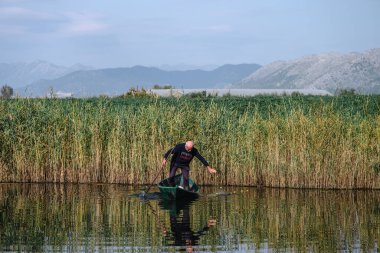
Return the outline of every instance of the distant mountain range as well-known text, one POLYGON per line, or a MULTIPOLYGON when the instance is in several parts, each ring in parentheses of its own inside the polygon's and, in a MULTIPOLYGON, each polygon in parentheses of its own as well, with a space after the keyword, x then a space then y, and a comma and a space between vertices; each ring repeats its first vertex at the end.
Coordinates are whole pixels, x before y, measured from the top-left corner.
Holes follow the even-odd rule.
POLYGON ((7 84, 15 88, 23 87, 41 79, 54 79, 65 75, 75 71, 84 70, 88 70, 92 68, 90 67, 78 64, 68 67, 60 66, 44 61, 40 60, 29 63, 0 63, 0 86, 7 84))
POLYGON ((171 85, 180 88, 209 88, 222 87, 229 84, 238 82, 261 67, 260 65, 254 64, 240 64, 238 65, 224 65, 211 71, 199 70, 175 71, 166 71, 152 67, 137 66, 129 68, 119 68, 105 69, 76 71, 58 78, 49 80, 42 80, 36 81, 26 87, 17 89, 15 92, 23 96, 45 96, 52 91, 70 92, 77 96, 119 95, 127 91, 132 87, 151 88, 156 84, 161 85, 171 85))
POLYGON ((264 88, 287 89, 322 89, 333 92, 339 89, 354 89, 361 93, 380 93, 380 49, 372 49, 363 53, 338 54, 332 53, 308 56, 298 59, 286 61, 276 61, 261 68, 231 87, 235 88, 251 88, 260 89, 264 88))
POLYGON ((195 69, 210 71, 215 69, 219 67, 218 65, 211 65, 213 64, 207 65, 194 65, 181 63, 181 64, 170 65, 168 64, 163 64, 157 67, 158 68, 162 70, 169 71, 180 71, 193 70, 197 70, 195 69))
POLYGON ((32 63, 0 64, 0 86, 6 84, 15 88, 15 93, 24 96, 47 96, 51 91, 67 93, 72 93, 76 96, 118 95, 128 91, 131 87, 150 88, 156 85, 171 85, 181 89, 215 88, 284 89, 316 89, 325 90, 333 93, 338 89, 353 89, 361 93, 380 93, 380 49, 372 49, 365 52, 344 54, 330 53, 306 56, 302 58, 285 61, 277 61, 264 66, 253 64, 224 65, 210 70, 211 66, 204 66, 204 69, 185 70, 192 65, 179 64, 176 70, 169 70, 177 66, 163 65, 166 70, 154 67, 137 66, 126 68, 93 69, 79 64, 68 67, 59 66, 43 61, 37 61, 32 63))

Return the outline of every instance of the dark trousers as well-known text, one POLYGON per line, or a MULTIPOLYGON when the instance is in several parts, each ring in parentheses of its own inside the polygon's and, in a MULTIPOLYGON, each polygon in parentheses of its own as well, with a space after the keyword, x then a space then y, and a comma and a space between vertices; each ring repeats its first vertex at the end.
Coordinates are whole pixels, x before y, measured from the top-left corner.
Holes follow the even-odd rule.
POLYGON ((174 178, 177 168, 180 168, 183 176, 183 187, 186 189, 190 188, 189 187, 189 175, 190 167, 186 166, 182 166, 180 167, 175 164, 174 163, 171 167, 169 176, 171 179, 170 178, 170 182, 173 186, 175 184, 174 179, 174 178))

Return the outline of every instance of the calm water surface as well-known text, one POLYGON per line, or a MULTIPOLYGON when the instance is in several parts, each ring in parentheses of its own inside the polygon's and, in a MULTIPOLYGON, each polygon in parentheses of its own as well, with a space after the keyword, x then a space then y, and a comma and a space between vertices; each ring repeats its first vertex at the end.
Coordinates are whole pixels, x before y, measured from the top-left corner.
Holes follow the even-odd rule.
POLYGON ((220 188, 202 187, 204 195, 224 191, 235 194, 227 196, 209 195, 189 204, 168 202, 157 200, 143 201, 137 197, 130 196, 140 190, 116 185, 76 185, 38 184, 0 184, 0 252, 7 252, 133 252, 259 252, 378 252, 380 233, 380 191, 339 191, 293 190, 243 188, 220 188))

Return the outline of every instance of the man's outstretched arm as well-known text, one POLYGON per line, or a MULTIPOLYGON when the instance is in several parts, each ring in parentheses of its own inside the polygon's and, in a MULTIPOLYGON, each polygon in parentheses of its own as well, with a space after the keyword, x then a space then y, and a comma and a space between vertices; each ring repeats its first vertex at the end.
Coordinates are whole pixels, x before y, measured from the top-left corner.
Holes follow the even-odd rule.
POLYGON ((203 165, 207 167, 208 171, 211 173, 216 173, 216 170, 210 166, 206 159, 197 151, 195 155, 202 163, 203 165))

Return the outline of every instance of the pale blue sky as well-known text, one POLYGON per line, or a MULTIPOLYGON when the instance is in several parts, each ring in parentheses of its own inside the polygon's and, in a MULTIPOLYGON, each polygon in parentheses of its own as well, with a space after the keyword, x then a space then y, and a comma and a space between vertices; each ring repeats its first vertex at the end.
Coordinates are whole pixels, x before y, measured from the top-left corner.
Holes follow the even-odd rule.
POLYGON ((213 0, 30 0, 0 0, 0 62, 32 61, 40 59, 63 65, 80 63, 97 67, 108 67, 142 65, 159 66, 165 64, 176 64, 183 63, 197 65, 236 63, 253 63, 266 64, 276 60, 286 60, 310 54, 326 52, 336 52, 345 53, 355 51, 363 51, 380 46, 380 0, 321 0, 315 1, 301 0, 297 1, 213 0))

